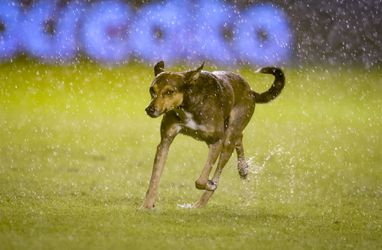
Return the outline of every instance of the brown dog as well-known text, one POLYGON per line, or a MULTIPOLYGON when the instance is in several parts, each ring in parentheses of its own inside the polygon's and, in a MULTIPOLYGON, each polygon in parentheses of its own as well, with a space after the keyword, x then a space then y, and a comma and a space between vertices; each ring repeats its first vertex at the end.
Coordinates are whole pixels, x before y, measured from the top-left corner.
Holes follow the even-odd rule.
POLYGON ((145 208, 153 208, 158 191, 159 180, 164 167, 170 145, 178 133, 184 134, 207 143, 209 150, 208 158, 200 176, 195 183, 197 189, 206 190, 194 207, 202 207, 206 205, 209 199, 217 187, 222 170, 231 156, 235 148, 237 153, 239 174, 244 179, 248 173, 248 166, 245 160, 242 142, 243 131, 250 120, 254 111, 256 103, 267 103, 279 95, 285 84, 285 78, 283 73, 279 68, 271 67, 261 68, 258 72, 275 75, 275 80, 269 90, 260 94, 252 91, 248 83, 241 77, 235 73, 218 71, 214 72, 202 71, 204 63, 197 69, 184 72, 164 72, 164 61, 159 61, 154 68, 155 78, 150 87, 150 94, 152 99, 146 111, 149 116, 154 118, 164 114, 160 128, 161 140, 157 148, 151 179, 143 206, 145 208), (219 161, 212 180, 208 180, 211 170, 219 156, 219 161))

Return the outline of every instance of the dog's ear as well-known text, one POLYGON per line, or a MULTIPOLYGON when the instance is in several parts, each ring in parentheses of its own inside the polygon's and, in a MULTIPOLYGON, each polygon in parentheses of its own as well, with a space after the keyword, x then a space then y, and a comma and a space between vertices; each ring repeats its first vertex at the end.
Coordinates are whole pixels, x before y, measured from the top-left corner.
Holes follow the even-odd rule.
POLYGON ((156 63, 154 67, 154 75, 156 76, 164 71, 164 61, 160 61, 156 63))
POLYGON ((203 69, 205 62, 203 62, 198 68, 194 70, 188 71, 184 74, 186 82, 188 83, 192 83, 196 81, 199 77, 202 69, 203 69))

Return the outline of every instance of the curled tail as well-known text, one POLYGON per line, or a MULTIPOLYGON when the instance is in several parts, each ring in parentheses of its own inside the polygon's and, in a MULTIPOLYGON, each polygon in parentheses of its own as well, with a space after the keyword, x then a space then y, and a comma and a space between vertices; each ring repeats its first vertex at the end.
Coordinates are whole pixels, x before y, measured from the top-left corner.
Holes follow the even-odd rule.
POLYGON ((261 93, 260 94, 254 91, 253 92, 255 103, 267 103, 271 101, 277 97, 281 92, 285 84, 285 77, 283 72, 281 69, 274 67, 263 67, 265 68, 261 68, 255 72, 275 75, 274 76, 275 78, 273 83, 271 87, 265 92, 261 93))

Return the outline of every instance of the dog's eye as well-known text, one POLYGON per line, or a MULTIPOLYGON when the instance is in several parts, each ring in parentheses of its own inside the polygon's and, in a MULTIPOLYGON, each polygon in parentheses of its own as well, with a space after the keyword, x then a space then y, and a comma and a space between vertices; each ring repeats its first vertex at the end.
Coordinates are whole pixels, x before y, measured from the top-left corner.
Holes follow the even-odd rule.
POLYGON ((164 92, 165 97, 166 96, 170 96, 173 95, 174 91, 175 90, 170 90, 170 89, 164 92))

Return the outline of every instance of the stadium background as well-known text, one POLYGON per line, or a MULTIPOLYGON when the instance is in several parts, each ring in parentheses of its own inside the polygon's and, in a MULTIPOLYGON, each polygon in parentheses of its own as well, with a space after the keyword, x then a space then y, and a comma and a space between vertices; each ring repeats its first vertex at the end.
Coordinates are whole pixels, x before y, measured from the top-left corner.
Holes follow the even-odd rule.
MULTIPOLYGON (((167 58, 163 54, 155 55, 149 53, 145 56, 140 54, 131 57, 130 53, 133 49, 130 44, 125 56, 120 52, 116 52, 120 57, 103 57, 99 55, 103 45, 101 39, 95 44, 96 50, 91 51, 83 35, 85 26, 98 18, 105 17, 102 8, 98 8, 99 13, 93 15, 89 14, 91 7, 100 3, 108 4, 117 3, 127 6, 130 15, 127 19, 124 10, 120 11, 120 17, 114 12, 112 18, 121 19, 120 23, 110 28, 108 34, 101 33, 98 37, 111 35, 117 38, 125 33, 130 33, 121 39, 131 39, 131 35, 129 30, 131 23, 135 22, 142 9, 158 6, 162 7, 174 3, 175 8, 168 8, 167 17, 180 21, 180 25, 190 30, 192 26, 196 26, 195 22, 211 14, 211 5, 222 10, 216 19, 207 19, 203 23, 199 23, 196 27, 206 29, 204 34, 212 33, 213 38, 206 39, 198 33, 196 37, 199 41, 190 41, 192 49, 183 50, 177 54, 177 62, 180 58, 186 61, 210 60, 218 64, 236 65, 241 63, 260 64, 284 64, 295 65, 318 64, 341 65, 356 65, 368 68, 381 63, 382 54, 380 33, 381 19, 380 1, 376 0, 350 1, 278 1, 172 1, 56 1, 58 8, 45 18, 42 31, 48 38, 41 40, 40 51, 35 47, 27 45, 39 37, 38 24, 33 23, 37 16, 45 16, 48 8, 44 9, 45 5, 53 5, 54 1, 13 0, 15 1, 0 1, 0 57, 4 62, 21 55, 35 57, 49 63, 67 61, 63 54, 51 56, 51 50, 57 51, 57 47, 49 45, 49 36, 56 35, 57 21, 64 18, 63 8, 74 3, 80 4, 69 12, 79 18, 75 31, 75 43, 80 52, 76 51, 76 55, 83 54, 88 55, 97 61, 111 63, 125 63, 137 58, 145 61, 154 61, 161 57, 167 58), (270 15, 263 15, 265 10, 259 10, 254 16, 262 19, 264 23, 270 24, 271 29, 258 29, 255 39, 265 42, 271 37, 272 33, 284 35, 277 37, 279 44, 272 47, 269 52, 263 49, 266 59, 262 59, 264 55, 254 59, 239 56, 243 51, 233 50, 233 55, 224 57, 223 49, 215 44, 211 45, 213 51, 195 51, 195 44, 199 47, 208 46, 212 39, 222 40, 223 44, 233 37, 232 22, 238 22, 240 26, 245 26, 245 15, 260 6, 267 6, 271 8, 270 15), (20 13, 18 21, 12 21, 13 17, 9 17, 9 5, 16 6, 20 13), (17 36, 18 43, 16 51, 8 52, 11 46, 5 47, 17 36), (237 16, 228 21, 227 6, 234 7, 237 16), (215 32, 214 20, 218 26, 224 26, 227 30, 215 32), (43 9, 32 15, 29 14, 38 6, 43 9), (275 24, 272 15, 280 17, 281 21, 275 24), (193 19, 194 23, 190 23, 188 19, 193 19), (202 13, 195 14, 195 9, 202 13), (291 37, 285 39, 285 34, 291 37)), ((167 41, 161 37, 168 27, 159 25, 153 28, 152 35, 167 41)), ((261 50, 256 51, 257 45, 252 48, 250 44, 243 44, 244 48, 249 47, 259 55, 261 50)), ((93 25, 88 25, 88 31, 98 29, 93 25)), ((143 50, 152 50, 157 47, 146 46, 143 50)), ((146 11, 144 18, 155 12, 146 11)), ((154 16, 149 25, 159 18, 154 16)), ((60 29, 71 29, 68 25, 60 29)), ((236 40, 246 40, 239 36, 236 40)), ((136 39, 140 45, 143 40, 136 39)), ((190 40, 188 35, 184 41, 190 40)), ((149 23, 141 22, 143 26, 149 23)), ((64 46, 69 47, 68 41, 64 46)), ((121 46, 116 44, 107 46, 121 46)), ((252 17, 251 21, 256 23, 252 17)))

